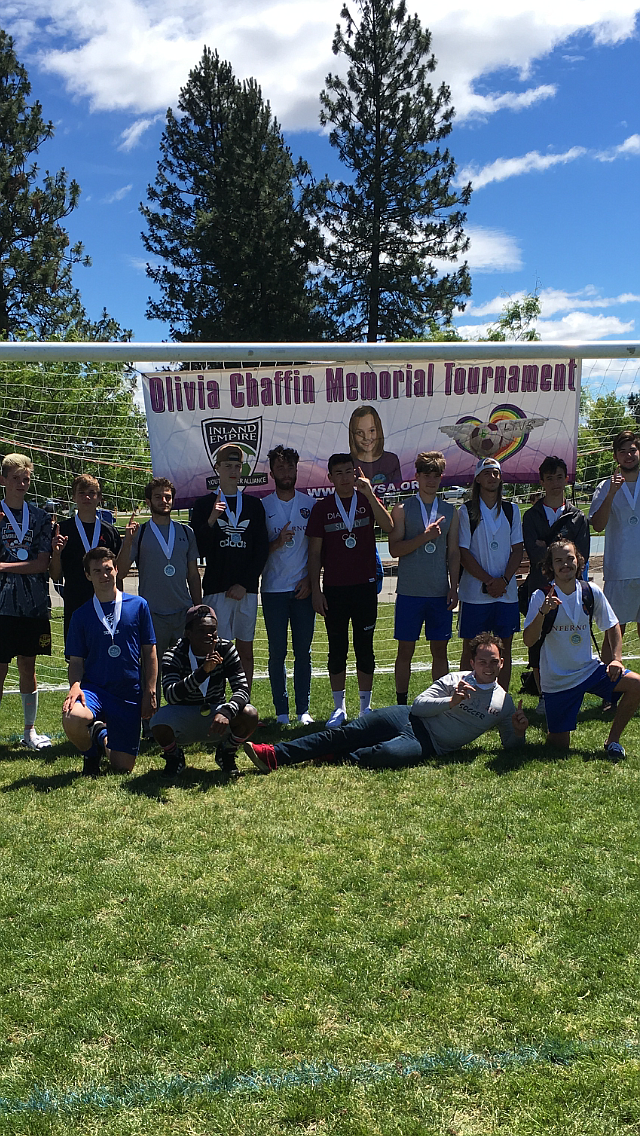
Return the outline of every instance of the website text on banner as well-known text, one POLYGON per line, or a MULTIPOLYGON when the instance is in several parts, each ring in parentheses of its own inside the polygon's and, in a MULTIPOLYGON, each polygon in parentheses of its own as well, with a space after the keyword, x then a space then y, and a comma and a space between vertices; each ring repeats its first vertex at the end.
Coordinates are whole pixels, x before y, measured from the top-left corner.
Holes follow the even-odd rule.
POLYGON ((538 467, 545 456, 554 453, 565 460, 571 480, 575 475, 581 360, 565 358, 556 360, 513 361, 460 365, 448 361, 372 368, 366 363, 349 368, 332 365, 301 366, 284 369, 238 370, 144 374, 143 386, 154 474, 170 477, 177 486, 177 501, 184 506, 218 485, 214 469, 218 447, 232 440, 244 450, 243 483, 259 496, 270 492, 267 452, 277 444, 293 447, 300 453, 298 488, 320 497, 330 490, 325 462, 332 452, 349 452, 379 493, 413 490, 415 454, 431 449, 444 451, 447 462, 445 484, 471 483, 478 456, 496 456, 501 462, 506 483, 538 483, 538 467))

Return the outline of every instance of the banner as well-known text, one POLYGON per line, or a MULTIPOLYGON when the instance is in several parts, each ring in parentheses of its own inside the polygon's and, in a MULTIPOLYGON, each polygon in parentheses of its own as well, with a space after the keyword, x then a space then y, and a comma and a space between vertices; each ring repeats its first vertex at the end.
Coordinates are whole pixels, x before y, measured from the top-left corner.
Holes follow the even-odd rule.
POLYGON ((259 497, 272 491, 267 453, 279 443, 300 453, 297 488, 318 497, 332 491, 327 476, 327 460, 332 453, 350 453, 380 495, 415 489, 415 457, 420 451, 442 450, 447 462, 443 485, 470 485, 479 456, 494 456, 501 462, 505 483, 538 483, 538 467, 547 455, 556 455, 566 462, 571 481, 575 476, 580 380, 580 359, 519 361, 509 360, 486 363, 425 362, 374 367, 367 364, 298 366, 286 369, 156 372, 142 375, 154 476, 167 476, 177 485, 176 503, 184 506, 218 485, 214 467, 218 448, 229 441, 238 444, 244 453, 242 483, 259 497))

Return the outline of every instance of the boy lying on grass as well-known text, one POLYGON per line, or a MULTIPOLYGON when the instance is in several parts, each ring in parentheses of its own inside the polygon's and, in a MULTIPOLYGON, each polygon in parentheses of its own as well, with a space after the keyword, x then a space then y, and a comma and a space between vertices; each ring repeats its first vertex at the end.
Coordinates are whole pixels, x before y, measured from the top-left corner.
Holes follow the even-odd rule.
POLYGON ((543 575, 552 582, 549 590, 536 589, 531 598, 523 632, 524 644, 530 648, 539 643, 540 684, 543 694, 548 728, 547 743, 568 749, 585 693, 592 693, 613 704, 620 699, 604 750, 615 759, 625 757, 625 751, 620 742, 622 732, 640 703, 640 676, 625 668, 621 658, 622 638, 618 618, 599 587, 579 580, 585 562, 572 541, 561 540, 552 544, 542 565, 543 575), (608 639, 611 661, 606 666, 591 646, 591 623, 592 617, 608 639))
POLYGON ((379 709, 349 722, 287 742, 276 745, 245 743, 245 752, 261 772, 269 773, 280 765, 295 764, 318 758, 344 758, 370 768, 400 768, 417 764, 439 755, 454 751, 475 740, 490 729, 498 728, 504 747, 522 744, 529 723, 522 710, 522 702, 516 710, 511 696, 497 682, 503 664, 501 639, 485 631, 470 642, 472 671, 447 674, 414 700, 412 706, 398 705, 379 709))

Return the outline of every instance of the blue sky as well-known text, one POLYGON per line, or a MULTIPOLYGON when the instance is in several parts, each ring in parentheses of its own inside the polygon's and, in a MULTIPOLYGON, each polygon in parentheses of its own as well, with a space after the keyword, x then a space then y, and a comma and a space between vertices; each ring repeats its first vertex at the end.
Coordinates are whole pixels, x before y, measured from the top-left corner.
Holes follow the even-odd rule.
MULTIPOLYGON (((640 338, 640 282, 638 278, 638 181, 640 169, 638 4, 621 0, 528 0, 463 0, 432 6, 420 0, 408 5, 433 32, 432 47, 439 62, 434 81, 449 83, 457 115, 449 143, 462 177, 476 186, 468 212, 473 295, 456 321, 470 338, 497 316, 506 298, 539 287, 543 306, 540 330, 544 340, 640 338)), ((317 175, 339 173, 335 156, 318 125, 318 95, 328 71, 340 69, 330 45, 341 5, 313 0, 237 0, 233 6, 216 0, 114 0, 108 5, 92 0, 31 0, 26 16, 22 0, 4 4, 4 27, 13 34, 44 114, 56 124, 56 137, 40 150, 41 169, 65 168, 82 186, 81 205, 68 221, 69 235, 84 242, 94 267, 77 270, 76 280, 92 317, 104 306, 141 341, 167 339, 168 328, 144 315, 151 284, 145 276, 139 205, 154 178, 165 114, 206 43, 231 62, 238 77, 255 76, 279 118, 294 154, 306 156, 317 175)))

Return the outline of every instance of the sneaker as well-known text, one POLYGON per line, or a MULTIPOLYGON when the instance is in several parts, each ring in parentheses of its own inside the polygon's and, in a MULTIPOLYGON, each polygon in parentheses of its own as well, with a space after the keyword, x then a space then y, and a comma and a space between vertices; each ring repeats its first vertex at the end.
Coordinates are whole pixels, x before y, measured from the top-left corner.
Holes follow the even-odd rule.
POLYGON ((540 698, 535 710, 535 713, 540 716, 546 716, 546 711, 544 699, 545 698, 541 697, 540 698))
POLYGON ((309 725, 314 723, 314 719, 309 712, 304 712, 304 713, 297 715, 297 719, 300 724, 305 725, 309 725))
POLYGON ((359 717, 363 717, 367 715, 372 713, 373 711, 371 706, 367 706, 360 711, 359 716, 359 717))
POLYGON ((180 776, 186 770, 186 764, 184 752, 181 747, 176 746, 176 750, 174 754, 166 756, 164 769, 162 772, 163 776, 172 778, 180 776))
POLYGON ((44 749, 51 748, 52 742, 50 738, 46 735, 39 735, 33 729, 28 736, 24 736, 20 741, 21 745, 32 750, 38 751, 44 749))
POLYGON ((215 760, 221 771, 231 777, 237 778, 241 775, 237 765, 236 758, 236 752, 223 745, 219 745, 216 750, 215 755, 215 760))
POLYGON ((617 760, 626 757, 626 752, 620 743, 616 742, 609 742, 605 744, 605 752, 611 757, 617 760))
POLYGON ((251 743, 247 741, 243 744, 245 752, 258 770, 263 773, 267 774, 277 769, 277 762, 275 754, 275 746, 268 744, 263 744, 251 743))
POLYGON ((289 714, 278 714, 276 718, 277 723, 284 726, 289 726, 289 714))
POLYGON ((99 754, 95 756, 85 756, 83 761, 82 776, 84 777, 97 778, 100 773, 100 763, 101 759, 99 754))
POLYGON ((344 724, 347 720, 347 715, 345 710, 337 707, 326 722, 326 727, 329 728, 338 727, 344 724))

